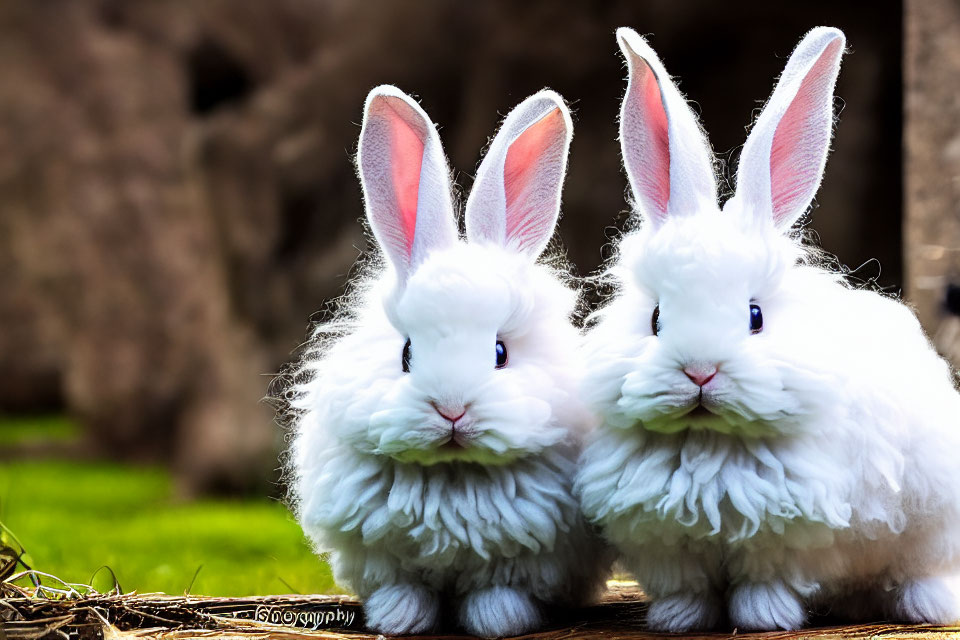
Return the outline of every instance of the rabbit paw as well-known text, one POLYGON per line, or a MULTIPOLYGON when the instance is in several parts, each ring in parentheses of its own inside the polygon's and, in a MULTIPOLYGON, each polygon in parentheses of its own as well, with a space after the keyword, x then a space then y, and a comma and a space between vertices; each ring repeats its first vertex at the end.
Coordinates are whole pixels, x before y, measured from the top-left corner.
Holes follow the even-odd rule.
POLYGON ((892 615, 898 620, 916 623, 947 624, 960 621, 960 594, 956 578, 936 577, 925 577, 906 581, 891 593, 894 598, 892 615))
POLYGON ((460 615, 462 625, 468 633, 487 638, 497 638, 518 635, 535 629, 541 625, 541 615, 538 607, 528 592, 505 586, 494 586, 468 594, 462 604, 460 615))
POLYGON ((420 585, 410 584, 393 584, 381 587, 375 591, 364 601, 364 612, 368 628, 387 635, 396 635, 422 633, 434 627, 437 621, 439 606, 439 601, 437 595, 420 585))
POLYGON ((676 593, 652 601, 649 607, 647 615, 647 625, 651 630, 674 633, 695 630, 705 630, 713 628, 719 624, 722 613, 721 603, 713 593, 676 593))
POLYGON ((729 602, 729 614, 731 623, 740 630, 773 630, 777 629, 796 630, 803 626, 807 616, 804 604, 792 588, 779 580, 765 583, 742 583, 733 588, 729 602))

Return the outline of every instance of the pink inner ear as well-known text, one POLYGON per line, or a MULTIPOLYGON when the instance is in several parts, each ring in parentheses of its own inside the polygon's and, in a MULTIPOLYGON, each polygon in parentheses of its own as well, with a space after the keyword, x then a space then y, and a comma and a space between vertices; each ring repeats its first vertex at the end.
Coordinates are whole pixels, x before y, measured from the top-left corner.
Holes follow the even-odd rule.
POLYGON ((628 173, 632 180, 636 198, 643 214, 661 220, 666 217, 670 193, 670 167, 669 124, 656 76, 645 60, 639 57, 631 57, 632 70, 629 92, 624 101, 621 125, 621 142, 624 152, 624 159, 628 173))
POLYGON ((647 151, 650 164, 649 170, 641 169, 642 181, 648 198, 655 203, 659 211, 665 215, 670 196, 670 169, 669 126, 667 117, 663 104, 661 92, 653 71, 644 63, 645 72, 638 82, 645 116, 642 120, 647 129, 646 135, 649 147, 647 151))
POLYGON ((407 256, 411 254, 415 233, 420 179, 424 150, 424 143, 420 136, 396 110, 392 108, 386 112, 390 120, 390 151, 391 155, 390 162, 394 190, 406 246, 407 256))
POLYGON ((842 46, 840 39, 827 47, 806 75, 795 97, 779 122, 772 141, 770 163, 771 199, 774 219, 778 224, 797 215, 797 208, 806 206, 819 184, 822 160, 829 140, 832 115, 831 66, 835 57, 835 48, 842 46))
POLYGON ((544 225, 553 225, 553 203, 532 196, 531 187, 540 183, 537 179, 538 170, 545 160, 551 160, 550 149, 563 140, 565 126, 559 107, 526 129, 511 145, 506 155, 504 167, 504 186, 506 198, 506 237, 520 240, 518 248, 522 249, 535 242, 544 225), (539 203, 539 210, 534 210, 539 203))

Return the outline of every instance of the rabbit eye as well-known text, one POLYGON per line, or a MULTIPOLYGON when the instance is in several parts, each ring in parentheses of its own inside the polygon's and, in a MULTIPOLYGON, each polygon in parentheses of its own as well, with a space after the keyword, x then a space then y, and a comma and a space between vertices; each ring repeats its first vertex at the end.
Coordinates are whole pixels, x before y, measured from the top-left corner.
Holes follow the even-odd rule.
POLYGON ((762 331, 763 325, 763 318, 760 306, 755 304, 750 304, 750 330, 752 334, 756 334, 762 331))
POLYGON ((406 373, 410 372, 411 345, 410 339, 407 339, 404 345, 402 352, 402 358, 401 362, 402 366, 402 371, 406 373))
POLYGON ((653 311, 651 319, 651 327, 653 335, 656 336, 658 335, 661 329, 661 325, 659 317, 660 315, 659 305, 657 305, 653 311))
POLYGON ((503 368, 507 365, 508 357, 507 350, 505 345, 503 341, 499 340, 496 343, 496 368, 499 369, 503 368))

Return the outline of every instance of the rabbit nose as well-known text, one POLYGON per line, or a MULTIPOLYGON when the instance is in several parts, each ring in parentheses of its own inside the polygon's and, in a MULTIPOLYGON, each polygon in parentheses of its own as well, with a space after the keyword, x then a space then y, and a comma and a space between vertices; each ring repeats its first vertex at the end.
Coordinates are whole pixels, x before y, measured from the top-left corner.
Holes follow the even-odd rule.
POLYGON ((444 418, 454 424, 464 416, 466 412, 466 408, 462 405, 453 406, 433 404, 435 410, 444 418))
POLYGON ((688 366, 683 369, 686 376, 698 386, 702 387, 715 377, 718 369, 714 366, 694 365, 696 366, 688 366))

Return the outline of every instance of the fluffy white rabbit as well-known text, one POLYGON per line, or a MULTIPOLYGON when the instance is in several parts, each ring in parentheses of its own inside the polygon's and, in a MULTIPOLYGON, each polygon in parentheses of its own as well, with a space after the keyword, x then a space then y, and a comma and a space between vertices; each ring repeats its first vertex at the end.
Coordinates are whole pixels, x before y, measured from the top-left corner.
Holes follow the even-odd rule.
POLYGON ((590 417, 578 398, 578 333, 570 321, 578 297, 559 271, 537 261, 555 230, 572 127, 568 111, 559 95, 545 90, 525 100, 507 117, 484 158, 465 209, 467 243, 459 239, 449 174, 435 126, 416 102, 393 86, 380 86, 368 94, 357 159, 369 222, 387 263, 363 280, 335 321, 322 326, 294 378, 300 381, 291 391, 295 430, 289 462, 297 516, 319 552, 328 552, 337 582, 351 586, 364 600, 367 626, 387 634, 417 633, 436 627, 442 610, 470 633, 490 637, 519 634, 539 626, 546 606, 579 602, 603 583, 602 543, 584 520, 572 492, 575 464, 590 417))
POLYGON ((622 151, 641 226, 624 237, 611 270, 619 291, 600 313, 586 340, 585 397, 604 420, 585 451, 576 487, 587 517, 600 525, 651 598, 649 627, 672 632, 711 627, 725 620, 742 630, 802 627, 810 610, 942 624, 960 619, 957 578, 960 561, 960 402, 948 364, 935 353, 911 310, 894 298, 852 287, 801 244, 795 224, 806 212, 819 186, 831 136, 833 90, 846 40, 839 30, 821 27, 811 30, 796 48, 742 149, 735 193, 719 208, 713 155, 696 118, 649 44, 626 27, 616 33, 629 67, 629 83, 620 118, 622 151))

